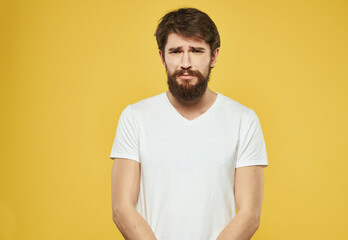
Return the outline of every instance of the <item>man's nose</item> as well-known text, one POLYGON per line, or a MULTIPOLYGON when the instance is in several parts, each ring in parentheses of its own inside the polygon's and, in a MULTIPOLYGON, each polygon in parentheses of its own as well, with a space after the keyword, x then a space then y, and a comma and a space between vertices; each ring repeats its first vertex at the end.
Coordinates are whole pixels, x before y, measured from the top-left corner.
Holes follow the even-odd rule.
POLYGON ((191 67, 191 63, 190 56, 188 52, 184 52, 182 56, 181 67, 181 68, 186 69, 192 68, 191 67))

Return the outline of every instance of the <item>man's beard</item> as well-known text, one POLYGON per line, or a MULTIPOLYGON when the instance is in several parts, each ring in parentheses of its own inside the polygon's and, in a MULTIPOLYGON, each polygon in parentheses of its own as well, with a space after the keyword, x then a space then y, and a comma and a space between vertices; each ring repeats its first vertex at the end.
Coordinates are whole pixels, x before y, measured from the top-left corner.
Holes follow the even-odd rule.
POLYGON ((202 97, 206 90, 209 81, 211 68, 209 66, 208 74, 206 78, 198 71, 194 71, 189 69, 185 70, 181 70, 175 71, 172 75, 167 71, 167 81, 169 89, 171 93, 178 101, 185 102, 191 102, 196 100, 202 97), (182 83, 178 85, 177 78, 185 73, 195 76, 198 80, 196 84, 193 84, 190 82, 195 80, 193 78, 189 80, 187 79, 181 79, 182 83))

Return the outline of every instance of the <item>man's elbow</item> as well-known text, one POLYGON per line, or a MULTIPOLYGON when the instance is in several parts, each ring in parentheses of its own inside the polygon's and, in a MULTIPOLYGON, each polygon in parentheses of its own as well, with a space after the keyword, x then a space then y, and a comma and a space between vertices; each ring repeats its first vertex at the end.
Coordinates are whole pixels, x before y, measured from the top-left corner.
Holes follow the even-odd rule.
POLYGON ((260 225, 260 215, 255 215, 251 217, 252 220, 251 220, 253 224, 255 231, 258 230, 258 229, 260 225))
POLYGON ((119 222, 118 217, 120 213, 120 210, 118 209, 113 209, 112 218, 113 216, 113 221, 118 227, 119 222))
POLYGON ((124 205, 120 204, 114 204, 113 209, 113 220, 116 225, 118 225, 120 221, 119 219, 123 217, 124 213, 128 211, 126 210, 130 207, 129 206, 122 204, 124 205))
POLYGON ((259 228, 260 224, 260 214, 253 213, 249 212, 244 212, 245 215, 248 222, 248 225, 253 229, 256 231, 259 228))
POLYGON ((128 216, 130 212, 132 212, 133 208, 134 210, 135 208, 133 205, 129 204, 114 204, 113 209, 113 220, 116 225, 118 225, 120 221, 120 219, 123 219, 128 216))

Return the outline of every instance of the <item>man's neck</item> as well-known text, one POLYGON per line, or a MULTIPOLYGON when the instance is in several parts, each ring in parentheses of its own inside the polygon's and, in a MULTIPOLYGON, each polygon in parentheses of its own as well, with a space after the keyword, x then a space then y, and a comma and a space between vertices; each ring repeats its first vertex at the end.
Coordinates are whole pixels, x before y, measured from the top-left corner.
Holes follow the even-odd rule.
POLYGON ((176 109, 179 112, 183 115, 188 116, 197 116, 204 113, 205 112, 212 106, 216 99, 217 95, 217 93, 213 92, 208 87, 202 96, 202 97, 194 101, 190 102, 182 102, 177 99, 168 91, 166 93, 168 97, 168 98, 172 104, 176 109))

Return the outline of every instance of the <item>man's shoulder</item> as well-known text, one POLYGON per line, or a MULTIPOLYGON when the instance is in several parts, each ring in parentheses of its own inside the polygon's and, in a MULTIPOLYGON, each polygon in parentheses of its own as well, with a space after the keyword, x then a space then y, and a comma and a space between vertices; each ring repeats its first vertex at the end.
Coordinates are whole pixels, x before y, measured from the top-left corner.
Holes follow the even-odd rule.
POLYGON ((235 115, 236 114, 245 115, 250 114, 251 111, 253 111, 252 109, 241 103, 236 100, 233 99, 220 93, 221 97, 221 102, 223 103, 219 106, 221 106, 223 111, 231 113, 235 115))
POLYGON ((129 104, 131 108, 135 111, 144 111, 151 109, 155 109, 162 104, 163 104, 163 94, 165 94, 165 92, 163 92, 153 96, 143 99, 131 104, 129 104))

